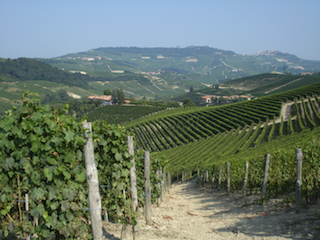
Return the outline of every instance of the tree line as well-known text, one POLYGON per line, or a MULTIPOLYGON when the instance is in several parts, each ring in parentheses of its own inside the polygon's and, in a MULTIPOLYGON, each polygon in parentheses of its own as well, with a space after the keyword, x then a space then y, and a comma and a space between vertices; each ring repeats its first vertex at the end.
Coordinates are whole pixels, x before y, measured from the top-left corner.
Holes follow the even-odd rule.
POLYGON ((20 58, 12 60, 8 59, 0 62, 0 81, 16 81, 39 80, 43 80, 52 82, 61 83, 65 84, 69 86, 75 86, 80 87, 85 89, 89 89, 88 82, 95 81, 128 81, 135 80, 144 85, 150 84, 150 80, 144 77, 143 75, 126 72, 125 74, 117 76, 102 76, 92 77, 89 75, 85 75, 78 73, 71 73, 64 71, 52 66, 48 63, 28 58, 20 58))
POLYGON ((111 99, 112 105, 117 105, 115 104, 122 105, 124 103, 125 99, 124 93, 122 88, 120 86, 120 89, 113 89, 112 91, 109 89, 105 89, 103 93, 105 94, 103 95, 111 95, 112 97, 111 99))

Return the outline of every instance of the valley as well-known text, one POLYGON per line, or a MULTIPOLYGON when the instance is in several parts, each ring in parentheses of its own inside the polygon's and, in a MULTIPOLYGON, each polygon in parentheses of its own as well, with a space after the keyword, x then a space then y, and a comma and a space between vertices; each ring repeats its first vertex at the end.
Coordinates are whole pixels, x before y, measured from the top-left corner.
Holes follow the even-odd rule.
MULTIPOLYGON (((21 237, 30 232, 44 238, 90 238, 92 234, 90 227, 91 211, 98 211, 99 218, 104 215, 105 236, 120 238, 126 229, 140 228, 141 237, 148 239, 194 239, 198 237, 253 239, 317 238, 319 225, 318 204, 319 177, 320 109, 320 79, 316 70, 312 76, 287 73, 264 73, 251 76, 239 76, 245 72, 245 68, 231 57, 235 53, 215 51, 211 54, 221 57, 213 66, 214 59, 204 60, 203 53, 213 49, 191 48, 200 53, 190 56, 190 49, 159 52, 146 49, 142 54, 140 49, 127 49, 124 56, 137 62, 115 60, 118 52, 113 49, 99 49, 100 53, 110 54, 106 59, 89 56, 99 54, 93 50, 86 53, 83 59, 63 59, 64 71, 46 63, 30 59, 0 60, 0 90, 3 114, 0 123, 0 157, 1 221, 0 236, 12 234, 21 237), (89 140, 93 142, 92 153, 97 172, 96 191, 101 199, 100 206, 94 208, 88 200, 89 195, 85 147, 89 140), (120 104, 102 106, 102 102, 87 100, 88 95, 101 95, 105 91, 113 94, 120 104), (153 203, 152 222, 145 224, 147 214, 141 214, 148 198, 153 203), (30 214, 19 203, 27 200, 30 196, 30 214), (222 68, 221 76, 210 74, 220 63, 222 68), (159 69, 161 60, 169 60, 171 66, 159 69), (302 170, 297 169, 297 162, 300 156, 304 158, 302 170), (126 95, 127 103, 120 101, 122 90, 126 95), (79 61, 79 65, 68 71, 68 65, 78 65, 72 60, 79 61), (104 63, 98 61, 115 61, 107 65, 105 73, 104 63), (147 61, 155 61, 158 67, 152 67, 147 61), (261 229, 261 222, 269 224, 267 228, 261 229), (206 232, 199 232, 199 222, 206 232), (202 96, 207 96, 205 103, 200 101, 202 96), (100 65, 102 74, 95 72, 100 65), (240 74, 232 80, 231 74, 240 74), (147 177, 148 163, 151 169, 147 177), (150 178, 149 187, 145 178, 150 178), (173 192, 167 194, 169 186, 173 192), (92 129, 92 134, 84 133, 92 129)), ((266 52, 252 56, 241 56, 247 58, 277 57, 279 62, 289 64, 293 70, 302 68, 293 64, 295 58, 276 52, 266 52)), ((50 60, 51 64, 57 64, 58 59, 50 60)))

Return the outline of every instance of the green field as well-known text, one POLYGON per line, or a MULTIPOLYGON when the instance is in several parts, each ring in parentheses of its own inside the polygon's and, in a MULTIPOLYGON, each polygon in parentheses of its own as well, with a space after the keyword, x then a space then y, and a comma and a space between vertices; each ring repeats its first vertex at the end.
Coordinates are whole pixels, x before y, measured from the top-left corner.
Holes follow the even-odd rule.
POLYGON ((88 119, 88 121, 92 121, 103 120, 107 121, 107 123, 112 124, 122 124, 147 115, 150 114, 166 109, 166 107, 154 106, 125 106, 116 105, 112 106, 106 106, 95 109, 94 111, 88 114, 87 113, 88 119))

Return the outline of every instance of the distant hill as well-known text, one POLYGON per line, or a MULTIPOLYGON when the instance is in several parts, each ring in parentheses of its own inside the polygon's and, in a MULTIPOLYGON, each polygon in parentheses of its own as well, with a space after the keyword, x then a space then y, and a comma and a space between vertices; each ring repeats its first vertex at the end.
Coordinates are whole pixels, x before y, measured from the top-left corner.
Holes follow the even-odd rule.
POLYGON ((283 72, 284 70, 293 74, 299 74, 303 72, 307 72, 320 71, 320 61, 315 61, 300 59, 294 55, 277 51, 265 51, 255 54, 243 55, 233 52, 205 46, 192 46, 184 48, 163 48, 159 47, 155 48, 119 47, 114 48, 110 47, 93 49, 85 52, 73 53, 49 60, 56 62, 49 63, 59 67, 69 69, 79 67, 73 63, 83 62, 81 70, 91 72, 97 74, 109 74, 116 70, 139 72, 173 72, 184 75, 195 74, 207 75, 211 77, 211 81, 208 79, 202 82, 210 84, 234 79, 241 77, 270 72, 283 72))
POLYGON ((229 81, 199 90, 193 92, 180 95, 173 98, 170 100, 180 101, 184 98, 190 98, 194 103, 199 104, 202 96, 207 95, 229 96, 236 95, 249 95, 255 97, 260 97, 271 94, 278 93, 297 88, 320 82, 320 76, 310 76, 296 75, 286 74, 266 73, 237 79, 229 81))
POLYGON ((255 54, 243 55, 233 52, 205 46, 192 46, 184 48, 165 48, 161 47, 149 48, 127 47, 108 47, 89 50, 84 52, 70 53, 66 55, 49 59, 38 59, 60 69, 70 72, 81 72, 88 75, 96 77, 114 77, 126 75, 133 73, 137 75, 142 75, 149 81, 148 86, 139 82, 131 75, 132 81, 120 82, 122 80, 110 82, 108 81, 90 82, 89 86, 99 90, 102 86, 110 89, 122 87, 128 97, 134 97, 138 99, 158 100, 171 98, 187 92, 192 85, 195 91, 209 86, 249 76, 265 73, 283 73, 300 74, 306 72, 320 71, 320 61, 314 61, 301 59, 291 54, 274 51, 265 51, 255 54))

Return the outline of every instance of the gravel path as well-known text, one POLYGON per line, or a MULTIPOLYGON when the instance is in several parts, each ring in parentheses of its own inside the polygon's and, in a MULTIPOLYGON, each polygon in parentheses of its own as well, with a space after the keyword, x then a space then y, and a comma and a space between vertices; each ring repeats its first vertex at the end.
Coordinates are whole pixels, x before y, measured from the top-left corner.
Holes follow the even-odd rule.
MULTIPOLYGON (((235 193, 228 195, 223 191, 217 192, 216 190, 206 189, 198 185, 195 179, 181 183, 173 184, 170 193, 166 194, 160 208, 153 206, 152 211, 152 218, 153 222, 152 226, 146 226, 144 217, 140 215, 140 232, 139 239, 237 239, 241 240, 248 239, 274 239, 278 240, 299 239, 320 239, 318 233, 318 229, 320 225, 319 204, 315 205, 311 205, 307 208, 303 208, 299 214, 295 213, 294 204, 282 204, 283 198, 273 199, 262 205, 252 203, 260 198, 256 195, 252 196, 242 197, 240 193, 235 193)), ((109 223, 104 225, 104 229, 111 235, 110 239, 120 239, 122 226, 118 224, 109 223)), ((127 232, 127 239, 132 239, 131 232, 127 232)))

